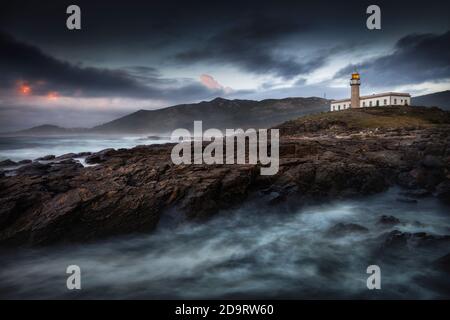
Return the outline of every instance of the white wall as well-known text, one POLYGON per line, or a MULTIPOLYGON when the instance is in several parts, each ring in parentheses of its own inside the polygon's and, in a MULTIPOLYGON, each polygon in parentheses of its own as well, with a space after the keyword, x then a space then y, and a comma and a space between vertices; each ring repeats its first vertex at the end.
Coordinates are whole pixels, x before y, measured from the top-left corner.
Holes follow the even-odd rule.
MULTIPOLYGON (((360 101, 360 107, 373 107, 377 106, 377 101, 379 106, 403 105, 411 105, 411 98, 406 96, 385 95, 387 96, 382 96, 378 97, 362 99, 360 101)), ((350 100, 342 102, 331 103, 330 107, 330 111, 337 111, 346 109, 350 108, 350 100)))

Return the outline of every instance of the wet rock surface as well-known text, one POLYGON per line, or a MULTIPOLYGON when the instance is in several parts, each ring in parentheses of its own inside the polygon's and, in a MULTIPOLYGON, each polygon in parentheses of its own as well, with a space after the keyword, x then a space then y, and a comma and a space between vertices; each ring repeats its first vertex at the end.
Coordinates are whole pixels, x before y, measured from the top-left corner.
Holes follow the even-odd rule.
POLYGON ((378 222, 378 224, 382 225, 389 226, 400 224, 400 220, 397 218, 393 216, 382 215, 379 219, 378 222))
POLYGON ((338 237, 351 234, 368 233, 369 229, 365 227, 358 224, 352 223, 338 223, 329 229, 327 233, 329 236, 338 237))
MULTIPOLYGON (((450 125, 444 124, 438 126, 417 128, 341 131, 337 134, 319 128, 310 132, 288 130, 282 135, 280 143, 280 170, 275 176, 261 176, 259 165, 174 165, 170 158, 171 144, 136 147, 132 149, 107 149, 96 153, 86 154, 86 163, 98 165, 86 168, 72 159, 80 155, 68 154, 58 158, 49 156, 44 158, 58 161, 50 163, 33 162, 18 168, 15 176, 0 176, 0 245, 24 244, 31 245, 92 240, 122 234, 152 231, 166 212, 174 209, 182 213, 186 219, 200 220, 210 216, 225 208, 241 203, 251 194, 269 195, 269 202, 278 203, 292 198, 300 202, 304 199, 334 199, 368 195, 383 191, 391 186, 398 185, 419 196, 432 193, 444 201, 448 201, 450 178, 450 125)), ((389 243, 402 242, 406 236, 393 234, 389 243)), ((395 224, 396 220, 388 217, 383 219, 382 223, 395 224)))

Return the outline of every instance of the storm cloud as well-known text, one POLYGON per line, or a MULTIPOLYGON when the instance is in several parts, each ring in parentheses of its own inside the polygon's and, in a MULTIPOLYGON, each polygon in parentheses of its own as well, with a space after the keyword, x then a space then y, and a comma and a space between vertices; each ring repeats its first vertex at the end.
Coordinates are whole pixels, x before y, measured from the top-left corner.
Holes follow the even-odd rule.
POLYGON ((309 72, 323 65, 328 55, 324 54, 314 55, 306 57, 306 61, 299 62, 294 55, 280 52, 280 49, 286 41, 308 30, 308 26, 298 22, 286 21, 274 18, 268 19, 259 18, 243 23, 236 24, 212 36, 203 43, 205 43, 202 47, 190 50, 180 53, 176 56, 177 60, 184 63, 201 63, 207 61, 217 63, 226 63, 242 67, 246 71, 258 74, 264 74, 269 73, 284 78, 289 79, 309 72))
POLYGON ((0 71, 0 82, 3 87, 13 89, 20 84, 25 83, 31 87, 34 95, 44 95, 50 92, 57 92, 63 96, 86 97, 128 97, 138 99, 163 99, 170 98, 177 101, 177 97, 193 99, 203 96, 213 96, 224 92, 217 87, 214 92, 202 85, 197 81, 186 79, 172 79, 162 78, 156 69, 142 66, 119 69, 112 69, 93 67, 86 67, 82 65, 60 60, 45 53, 38 48, 18 41, 4 32, 0 32, 0 71))
POLYGON ((426 81, 437 81, 450 78, 450 30, 442 34, 411 34, 400 39, 395 46, 393 53, 379 57, 357 64, 352 64, 340 70, 335 76, 335 78, 347 76, 355 69, 364 75, 364 81, 368 84, 374 86, 414 84, 426 81))

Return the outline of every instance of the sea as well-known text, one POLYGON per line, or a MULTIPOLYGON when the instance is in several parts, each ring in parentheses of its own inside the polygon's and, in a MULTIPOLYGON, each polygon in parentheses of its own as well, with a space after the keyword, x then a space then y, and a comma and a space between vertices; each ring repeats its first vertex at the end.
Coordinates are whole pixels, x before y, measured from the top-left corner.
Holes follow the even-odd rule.
POLYGON ((222 211, 207 221, 176 224, 163 224, 155 231, 144 234, 116 237, 86 244, 68 244, 39 248, 18 248, 0 252, 0 298, 11 299, 237 299, 450 299, 450 281, 448 275, 438 267, 438 260, 450 252, 449 241, 424 243, 410 241, 393 249, 385 240, 388 234, 396 230, 405 233, 424 233, 435 236, 450 235, 450 216, 448 208, 432 197, 421 198, 417 201, 400 201, 403 191, 395 188, 378 195, 351 200, 340 200, 300 205, 288 202, 269 206, 264 197, 256 195, 237 208, 222 211), (69 275, 65 272, 71 264, 80 267, 81 290, 69 290, 66 285, 69 275), (338 223, 355 224, 367 228, 367 232, 347 232, 337 235, 329 232, 338 223), (380 289, 368 289, 367 282, 370 275, 367 267, 377 265, 380 271, 380 289), (382 215, 393 216, 401 221, 396 225, 385 225, 378 223, 382 215))
POLYGON ((138 145, 143 145, 158 144, 170 142, 170 136, 143 136, 103 135, 71 135, 69 136, 0 136, 0 161, 8 159, 14 161, 27 160, 31 160, 48 155, 52 155, 59 156, 68 153, 91 152, 96 152, 108 148, 112 148, 116 149, 123 148, 131 148, 138 145))
MULTIPOLYGON (((383 194, 351 200, 338 200, 306 205, 288 202, 272 205, 264 195, 255 195, 239 207, 222 211, 207 221, 176 224, 163 216, 156 231, 101 240, 87 244, 70 244, 38 248, 16 248, 12 250, 0 249, 0 298, 7 299, 102 299, 106 298, 117 299, 147 298, 154 299, 229 299, 240 298, 279 299, 450 299, 450 277, 438 267, 438 259, 450 253, 449 241, 430 245, 420 245, 411 240, 400 248, 389 248, 385 242, 386 236, 395 230, 409 234, 420 233, 435 236, 450 235, 450 209, 431 196, 412 201, 402 201, 403 190, 393 188, 383 194), (67 267, 71 265, 79 266, 81 271, 81 290, 68 290, 66 284, 68 276, 67 267), (367 286, 367 267, 377 264, 381 271, 381 289, 369 290, 367 286), (367 228, 368 232, 347 232, 342 235, 330 235, 330 229, 338 223, 355 224, 367 228), (392 216, 401 221, 395 225, 383 225, 378 222, 383 215, 392 216)), ((0 137, 0 160, 10 159, 14 161, 36 158, 51 154, 58 156, 66 153, 95 152, 107 148, 130 148, 138 145, 170 142, 170 137, 158 136, 74 136, 60 137, 0 137)))

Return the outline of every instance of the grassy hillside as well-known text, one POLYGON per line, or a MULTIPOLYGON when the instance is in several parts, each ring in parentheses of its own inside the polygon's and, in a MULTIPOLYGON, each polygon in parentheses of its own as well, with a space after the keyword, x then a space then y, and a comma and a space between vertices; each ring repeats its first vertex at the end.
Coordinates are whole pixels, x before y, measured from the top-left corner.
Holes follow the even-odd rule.
POLYGON ((398 106, 394 107, 378 107, 355 109, 351 109, 335 112, 324 112, 317 114, 307 115, 284 123, 278 126, 283 134, 291 134, 307 132, 314 132, 322 130, 342 131, 343 130, 356 130, 390 128, 425 127, 446 124, 450 124, 450 112, 436 108, 398 106))

